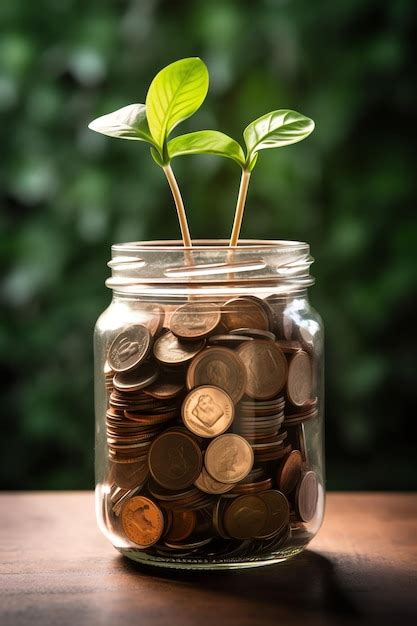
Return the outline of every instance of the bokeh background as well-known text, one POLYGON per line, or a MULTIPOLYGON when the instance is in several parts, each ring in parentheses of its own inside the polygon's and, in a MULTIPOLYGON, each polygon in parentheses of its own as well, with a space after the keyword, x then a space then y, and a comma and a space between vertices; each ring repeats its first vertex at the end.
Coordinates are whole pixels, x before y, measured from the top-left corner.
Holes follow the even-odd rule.
MULTIPOLYGON (((72 0, 16 0, 0 3, 1 216, 0 220, 1 290, 1 486, 14 489, 89 488, 93 486, 92 332, 95 320, 112 296, 104 286, 111 242, 153 238, 176 238, 179 230, 166 182, 143 144, 111 140, 86 129, 91 118, 143 99, 150 80, 160 68, 181 57, 200 55, 210 67, 211 87, 203 108, 178 131, 215 127, 239 139, 246 123, 275 108, 294 108, 316 119, 317 130, 305 143, 261 154, 251 184, 242 237, 300 239, 311 242, 317 285, 311 289, 311 300, 321 313, 327 327, 327 456, 329 489, 408 489, 416 487, 416 326, 414 312, 417 278, 417 224, 413 193, 416 183, 414 45, 416 28, 415 0, 261 0, 253 1, 72 0)), ((230 231, 239 176, 236 165, 213 157, 190 157, 174 163, 188 209, 193 237, 227 237, 230 231)))

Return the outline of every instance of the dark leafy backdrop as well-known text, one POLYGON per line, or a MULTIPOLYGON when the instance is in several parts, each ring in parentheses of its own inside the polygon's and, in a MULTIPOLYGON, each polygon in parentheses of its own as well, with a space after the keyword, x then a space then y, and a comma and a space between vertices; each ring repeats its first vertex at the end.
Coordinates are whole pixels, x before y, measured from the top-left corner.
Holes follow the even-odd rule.
MULTIPOLYGON (((104 138, 87 130, 87 123, 98 115, 135 101, 142 101, 151 78, 161 67, 181 57, 199 55, 207 62, 212 77, 209 96, 201 111, 181 131, 213 126, 238 138, 245 124, 267 111, 281 107, 297 109, 317 120, 317 130, 307 142, 281 150, 262 153, 251 184, 242 236, 304 239, 311 243, 317 284, 311 291, 312 302, 322 313, 327 329, 327 448, 329 488, 405 489, 417 486, 412 460, 415 449, 416 374, 414 304, 417 279, 417 227, 412 191, 416 181, 414 71, 415 1, 354 0, 223 2, 212 0, 190 2, 74 0, 12 1, 0 6, 1 204, 2 321, 0 331, 2 395, 1 476, 5 488, 85 488, 93 485, 92 331, 95 319, 111 298, 104 286, 111 242, 145 238, 169 238, 178 236, 176 217, 164 178, 143 145, 104 138)), ((179 159, 175 165, 187 204, 192 236, 226 237, 230 232, 238 181, 236 165, 209 156, 179 159)))

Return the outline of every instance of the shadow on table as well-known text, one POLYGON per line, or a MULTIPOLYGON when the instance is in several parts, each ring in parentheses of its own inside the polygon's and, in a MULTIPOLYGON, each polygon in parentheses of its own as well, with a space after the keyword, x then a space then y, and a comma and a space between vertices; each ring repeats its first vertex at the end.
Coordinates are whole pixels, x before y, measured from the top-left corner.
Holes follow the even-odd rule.
POLYGON ((247 601, 253 600, 264 611, 278 606, 298 613, 316 613, 324 617, 337 617, 337 621, 355 621, 362 616, 339 583, 332 564, 327 558, 312 551, 307 550, 293 559, 276 565, 251 569, 206 572, 174 570, 143 566, 121 557, 123 570, 137 574, 138 571, 150 574, 161 582, 165 580, 186 588, 191 592, 195 589, 203 589, 208 592, 215 592, 219 603, 232 597, 243 598, 247 601))

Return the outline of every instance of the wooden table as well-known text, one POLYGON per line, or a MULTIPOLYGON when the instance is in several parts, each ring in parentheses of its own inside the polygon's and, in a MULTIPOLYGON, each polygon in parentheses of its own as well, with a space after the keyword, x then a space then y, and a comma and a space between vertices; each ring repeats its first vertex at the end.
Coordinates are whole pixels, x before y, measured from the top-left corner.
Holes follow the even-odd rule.
POLYGON ((325 523, 309 550, 288 562, 274 566, 242 571, 203 573, 143 569, 120 556, 96 528, 92 493, 9 493, 0 496, 1 549, 0 626, 67 626, 89 625, 134 626, 239 626, 337 624, 389 624, 398 626, 406 620, 411 624, 417 623, 417 573, 416 544, 417 496, 410 494, 329 494, 325 523))

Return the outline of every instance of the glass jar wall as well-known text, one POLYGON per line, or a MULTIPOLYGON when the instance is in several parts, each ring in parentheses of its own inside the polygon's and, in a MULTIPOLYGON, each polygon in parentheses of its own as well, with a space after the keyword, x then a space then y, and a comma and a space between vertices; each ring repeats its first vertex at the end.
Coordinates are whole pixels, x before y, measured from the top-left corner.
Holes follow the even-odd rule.
POLYGON ((100 529, 121 553, 139 562, 168 567, 207 569, 245 567, 282 561, 300 552, 319 530, 324 508, 323 428, 323 335, 320 317, 308 302, 307 289, 314 282, 308 271, 312 262, 307 243, 280 241, 244 241, 232 250, 220 241, 203 241, 186 250, 177 242, 130 243, 113 246, 109 287, 113 289, 113 301, 95 325, 96 456, 96 510, 100 529))

